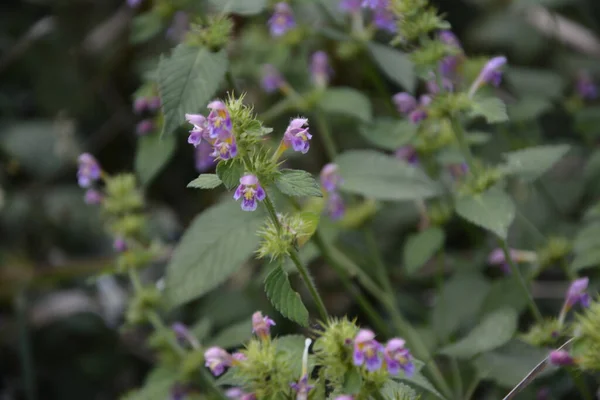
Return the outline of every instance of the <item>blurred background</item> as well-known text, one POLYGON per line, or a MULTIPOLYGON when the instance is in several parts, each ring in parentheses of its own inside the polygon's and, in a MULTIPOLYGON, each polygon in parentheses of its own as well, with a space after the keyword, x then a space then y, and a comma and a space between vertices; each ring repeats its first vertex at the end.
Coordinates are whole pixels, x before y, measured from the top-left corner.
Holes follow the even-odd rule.
MULTIPOLYGON (((186 130, 182 127, 168 156, 161 150, 150 160, 166 159, 157 170, 139 157, 138 115, 131 108, 137 89, 150 78, 160 55, 174 46, 187 26, 186 15, 167 10, 161 19, 149 14, 143 0, 137 9, 120 0, 3 0, 0 11, 0 399, 40 399, 49 400, 114 399, 140 384, 152 365, 152 352, 144 345, 147 332, 120 329, 128 288, 119 278, 109 275, 93 278, 113 266, 112 240, 105 234, 96 208, 86 205, 75 178, 77 155, 84 151, 94 154, 106 170, 114 173, 135 170, 143 184, 154 235, 172 247, 193 218, 222 194, 187 190, 187 183, 197 176, 193 147, 186 144, 186 130)), ((600 193, 594 169, 585 169, 587 157, 595 150, 600 132, 600 109, 590 103, 584 107, 573 99, 576 77, 583 70, 600 79, 600 2, 596 0, 439 0, 434 2, 445 14, 469 55, 507 55, 510 65, 503 94, 508 103, 512 120, 480 150, 497 159, 499 149, 542 142, 567 142, 579 145, 547 185, 566 221, 564 229, 577 222, 585 204, 592 204, 600 193)), ((270 45, 266 25, 268 12, 252 18, 234 17, 234 39, 230 51, 236 82, 260 114, 275 101, 260 90, 261 64, 275 61, 293 85, 305 85, 307 64, 290 57, 287 49, 270 45)), ((248 330, 248 317, 256 308, 268 309, 260 284, 248 285, 248 268, 216 293, 186 306, 176 318, 192 323, 200 320, 207 335, 236 343, 236 330, 248 330)), ((300 43, 300 54, 307 54, 317 46, 328 49, 335 72, 333 85, 354 86, 370 94, 377 109, 381 91, 364 77, 373 66, 370 60, 349 57, 336 43, 316 33, 300 43)), ((390 215, 380 229, 390 231, 387 256, 392 265, 399 262, 395 249, 418 219, 416 211, 407 207, 390 215)), ((330 308, 338 315, 358 313, 326 269, 313 268, 330 308)), ((482 256, 470 254, 477 243, 477 233, 458 225, 448 237, 449 248, 481 265, 482 256)), ((342 147, 362 147, 366 144, 351 124, 335 120, 335 132, 342 147)), ((290 162, 317 174, 325 159, 323 149, 315 145, 308 157, 290 162)), ((318 0, 298 1, 298 13, 322 22, 331 17, 317 10, 318 0)), ((538 210, 528 214, 545 229, 549 216, 538 210)), ((517 226, 514 233, 522 247, 532 243, 531 235, 519 232, 517 226)), ((170 5, 181 10, 195 10, 196 5, 181 0, 170 5)), ((415 318, 423 305, 407 300, 415 318)), ((285 126, 289 115, 272 121, 274 128, 285 126)), ((159 262, 148 273, 159 279, 162 266, 159 262)), ((412 286, 412 292, 427 291, 427 283, 412 286)), ((394 93, 400 89, 388 82, 384 92, 394 93)), ((277 325, 280 332, 290 328, 283 320, 277 325)))

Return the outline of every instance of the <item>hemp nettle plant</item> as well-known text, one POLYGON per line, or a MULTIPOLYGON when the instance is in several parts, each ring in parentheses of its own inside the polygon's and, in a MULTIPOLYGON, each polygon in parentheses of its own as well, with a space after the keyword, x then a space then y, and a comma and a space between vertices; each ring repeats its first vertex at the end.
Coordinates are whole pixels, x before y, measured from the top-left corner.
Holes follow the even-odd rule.
MULTIPOLYGON (((565 393, 589 400, 597 386, 591 377, 600 370, 600 305, 589 291, 584 269, 598 265, 598 206, 590 207, 582 230, 539 230, 524 210, 527 194, 535 193, 536 208, 555 208, 545 216, 562 213, 542 179, 572 148, 566 144, 509 143, 515 149, 499 155, 482 150, 494 136, 510 138, 510 130, 518 132, 541 113, 539 104, 517 103, 502 78, 510 63, 506 56, 470 57, 448 23, 428 0, 299 0, 271 3, 264 0, 196 1, 137 0, 127 3, 140 12, 132 36, 140 43, 163 31, 172 19, 167 35, 179 45, 163 57, 133 99, 134 110, 140 117, 136 175, 106 172, 91 154, 80 155, 77 177, 88 204, 100 207, 118 255, 114 273, 128 274, 133 288, 126 315, 126 328, 152 326, 147 344, 155 351, 157 364, 142 388, 125 395, 125 399, 443 399, 558 398, 565 393), (199 175, 187 188, 220 193, 224 198, 197 215, 173 251, 148 233, 149 220, 141 187, 153 179, 173 155, 179 133, 188 130, 187 142, 194 149, 199 175), (257 296, 262 285, 267 299, 255 303, 254 313, 214 335, 210 319, 246 306, 239 298, 227 303, 227 282, 239 281, 257 296), (535 291, 540 281, 562 279, 560 299, 546 300, 535 291), (353 64, 356 87, 335 86, 336 65, 353 64), (209 306, 185 324, 179 321, 186 304, 219 304, 213 315, 209 306), (167 266, 159 283, 141 272, 167 257, 167 266), (256 112, 257 81, 273 106, 256 112), (473 244, 469 253, 450 250, 457 237, 473 244), (332 288, 353 304, 341 311, 332 288), (550 388, 549 380, 560 379, 563 385, 550 388), (304 165, 309 169, 291 169, 288 165, 304 165), (323 259, 317 271, 308 267, 323 259), (273 330, 296 333, 275 336, 273 330), (239 18, 247 21, 238 33, 239 18)), ((581 73, 565 108, 579 115, 598 97, 591 75, 581 73)))

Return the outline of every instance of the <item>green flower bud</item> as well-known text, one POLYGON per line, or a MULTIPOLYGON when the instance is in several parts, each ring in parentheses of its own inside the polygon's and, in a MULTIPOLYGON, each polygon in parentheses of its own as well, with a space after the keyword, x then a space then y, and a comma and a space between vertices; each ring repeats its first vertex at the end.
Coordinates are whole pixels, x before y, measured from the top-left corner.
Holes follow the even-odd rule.
POLYGON ((260 259, 269 256, 272 260, 283 258, 289 256, 291 250, 299 244, 304 244, 315 231, 318 224, 318 215, 307 212, 290 215, 278 214, 279 222, 281 230, 278 229, 270 218, 258 233, 263 239, 257 252, 260 259))
POLYGON ((545 246, 539 249, 537 253, 540 267, 540 271, 564 259, 572 250, 572 244, 569 239, 562 237, 550 237, 545 246))
POLYGON ((577 335, 577 338, 573 346, 573 355, 580 367, 585 370, 596 371, 600 371, 600 328, 600 303, 596 300, 590 304, 590 307, 585 309, 582 314, 578 314, 576 318, 577 323, 574 329, 577 335))
POLYGON ((223 48, 229 42, 234 26, 233 21, 225 15, 220 15, 218 16, 208 18, 206 24, 192 24, 192 25, 184 40, 185 43, 190 46, 205 47, 217 51, 223 48))
POLYGON ((126 315, 127 324, 132 325, 138 325, 147 322, 147 312, 155 309, 160 303, 161 298, 160 293, 155 287, 146 287, 137 292, 129 304, 126 315))

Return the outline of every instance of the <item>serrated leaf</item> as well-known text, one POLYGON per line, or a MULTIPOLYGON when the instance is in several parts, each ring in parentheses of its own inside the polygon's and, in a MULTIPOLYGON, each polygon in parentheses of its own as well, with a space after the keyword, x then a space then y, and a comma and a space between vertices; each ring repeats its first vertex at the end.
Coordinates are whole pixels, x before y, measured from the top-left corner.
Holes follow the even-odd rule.
POLYGON ((407 55, 391 47, 371 42, 368 45, 370 53, 385 75, 396 83, 400 85, 407 91, 413 93, 416 85, 416 77, 413 64, 407 55))
POLYGON ((200 174, 199 177, 191 181, 187 186, 189 188, 208 189, 212 189, 219 186, 223 183, 216 174, 200 174))
POLYGON ((507 173, 517 175, 523 179, 531 182, 539 178, 561 159, 570 149, 569 145, 564 144, 562 145, 541 145, 503 154, 507 164, 503 168, 507 173))
POLYGON ((506 105, 499 99, 495 97, 490 97, 488 98, 477 98, 473 104, 471 109, 470 116, 475 117, 480 116, 486 119, 487 122, 491 124, 503 122, 508 120, 506 105))
POLYGON ((317 106, 327 113, 353 117, 365 123, 372 121, 372 108, 369 99, 359 91, 351 88, 336 88, 329 88, 322 94, 317 106))
POLYGON ((223 329, 212 337, 208 342, 208 346, 218 346, 224 348, 230 348, 235 347, 247 341, 252 335, 252 321, 249 315, 247 318, 223 329))
POLYGON ((481 323, 474 328, 468 335, 457 342, 450 345, 442 349, 440 353, 450 356, 465 359, 473 357, 478 354, 493 350, 505 344, 511 340, 517 329, 517 324, 518 316, 515 310, 508 308, 502 308, 484 317, 481 323))
POLYGON ((218 177, 223 183, 228 190, 230 190, 237 187, 240 183, 239 181, 245 171, 244 165, 241 159, 236 158, 225 161, 220 161, 216 168, 216 173, 218 177))
POLYGON ((410 236, 405 243, 403 257, 405 272, 410 275, 414 273, 428 261, 443 247, 445 236, 444 231, 437 227, 430 227, 430 228, 410 236))
POLYGON ((170 160, 176 149, 176 137, 172 136, 161 138, 158 132, 138 138, 135 160, 135 171, 140 180, 143 185, 148 185, 166 165, 170 160))
POLYGON ((474 366, 482 377, 493 381, 503 387, 510 388, 514 387, 522 379, 540 362, 545 359, 548 354, 548 350, 536 348, 519 341, 513 340, 507 344, 491 352, 483 354, 476 358, 473 362, 474 366))
POLYGON ((322 193, 319 185, 309 172, 301 170, 283 169, 276 179, 275 183, 278 189, 283 193, 289 196, 307 196, 322 197, 322 193))
POLYGON ((173 307, 184 303, 200 296, 215 288, 240 268, 243 262, 251 255, 258 245, 259 238, 256 232, 264 221, 264 215, 260 212, 244 212, 236 202, 228 201, 212 207, 208 209, 194 219, 176 248, 167 267, 165 294, 167 303, 173 307))
POLYGON ((161 58, 158 68, 158 86, 161 98, 164 117, 163 134, 169 134, 183 124, 186 113, 197 113, 204 109, 221 84, 228 66, 227 58, 225 50, 215 53, 203 48, 192 47, 181 43, 175 48, 170 56, 161 58))
MULTIPOLYGON (((298 380, 302 374, 302 362, 301 362, 304 350, 306 337, 296 334, 292 334, 290 335, 280 336, 272 340, 277 350, 277 357, 278 357, 291 367, 292 377, 294 380, 298 380)), ((314 366, 314 356, 309 355, 308 364, 308 373, 310 374, 314 366)))
POLYGON ((475 319, 483 301, 487 295, 490 289, 490 285, 484 278, 477 274, 463 274, 454 275, 444 286, 436 301, 431 315, 432 319, 432 326, 439 339, 443 341, 463 325, 475 319))
POLYGON ((275 308, 285 317, 303 326, 308 326, 308 311, 302 302, 299 294, 292 289, 287 273, 278 264, 268 275, 265 280, 265 291, 267 296, 275 308))
POLYGON ((137 16, 132 20, 130 37, 129 39, 132 44, 138 44, 146 41, 157 35, 163 29, 162 18, 158 13, 152 12, 147 12, 137 16))
POLYGON ((443 395, 438 392, 435 387, 423 374, 419 372, 415 372, 411 378, 403 377, 394 377, 394 379, 400 382, 408 384, 408 385, 422 389, 434 395, 438 398, 443 400, 447 399, 443 395))
POLYGON ((352 150, 344 153, 337 157, 336 162, 343 180, 340 188, 347 192, 360 194, 370 198, 381 200, 414 200, 435 197, 440 193, 440 186, 431 180, 426 174, 402 161, 371 150, 352 150))
POLYGON ((359 131, 364 138, 370 143, 382 149, 394 151, 400 147, 407 144, 416 135, 417 125, 413 124, 408 121, 389 118, 378 118, 370 124, 360 126, 359 131))
POLYGON ((219 12, 226 13, 242 15, 247 16, 255 15, 260 13, 266 8, 267 4, 267 0, 210 0, 210 4, 219 12))
POLYGON ((148 374, 143 386, 138 389, 123 396, 121 400, 163 400, 171 396, 171 389, 178 379, 178 375, 175 370, 161 367, 157 367, 148 374))
POLYGON ((459 198, 456 202, 456 210, 459 215, 470 222, 494 233, 503 240, 507 238, 508 230, 514 219, 515 215, 515 206, 511 198, 504 192, 495 188, 493 188, 479 195, 459 198))

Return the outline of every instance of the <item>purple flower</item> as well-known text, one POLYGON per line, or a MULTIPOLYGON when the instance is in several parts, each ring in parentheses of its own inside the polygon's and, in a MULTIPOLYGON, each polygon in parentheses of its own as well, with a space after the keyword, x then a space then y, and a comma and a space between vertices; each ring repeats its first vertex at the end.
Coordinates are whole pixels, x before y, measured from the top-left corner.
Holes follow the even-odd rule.
POLYGON ((589 294, 585 292, 588 286, 589 280, 587 277, 583 277, 572 282, 568 290, 565 301, 564 308, 566 310, 568 310, 578 303, 585 308, 589 307, 590 303, 590 298, 589 294))
POLYGON ((395 33, 397 30, 397 22, 395 17, 393 13, 387 8, 376 8, 373 12, 373 22, 376 27, 380 29, 385 30, 391 33, 395 33))
POLYGON ((224 139, 216 139, 213 144, 213 151, 211 154, 215 159, 218 158, 218 159, 227 160, 233 158, 237 155, 237 145, 234 137, 235 136, 231 135, 224 139))
POLYGON ((141 4, 143 0, 127 0, 127 2, 128 6, 132 8, 136 8, 141 4))
POLYGON ((347 395, 340 395, 342 396, 338 396, 333 400, 354 400, 353 396, 347 395))
POLYGON ((336 190, 338 186, 342 181, 340 174, 339 176, 338 165, 331 163, 325 165, 321 171, 320 175, 320 179, 322 187, 328 192, 332 192, 336 190))
POLYGON ((224 371, 226 367, 230 367, 233 362, 233 357, 225 350, 219 347, 211 347, 206 350, 204 354, 205 362, 205 366, 209 368, 214 376, 220 376, 224 371))
POLYGON ((256 396, 253 394, 249 394, 245 392, 240 388, 235 387, 229 389, 225 391, 225 396, 231 399, 240 400, 256 400, 256 396))
POLYGON ((185 35, 189 30, 190 26, 190 21, 189 17, 187 13, 182 11, 177 11, 174 16, 171 24, 167 31, 166 35, 170 39, 175 42, 180 42, 184 39, 185 35))
POLYGON ((292 10, 288 4, 284 2, 280 2, 275 5, 275 10, 268 22, 270 28, 270 32, 272 36, 277 37, 281 36, 291 29, 295 27, 296 25, 292 10))
POLYGON ((454 33, 448 30, 444 30, 440 32, 439 33, 439 38, 443 43, 453 47, 460 48, 461 48, 461 44, 459 40, 454 33))
POLYGON ((413 124, 417 124, 427 118, 427 113, 424 109, 419 108, 410 113, 409 118, 410 120, 413 124))
POLYGON ((387 342, 384 352, 386 364, 388 371, 392 375, 397 375, 401 369, 404 371, 405 375, 409 377, 413 375, 415 368, 410 351, 405 346, 405 340, 398 338, 393 338, 387 342))
POLYGON ((290 387, 296 391, 297 395, 296 399, 299 400, 304 400, 308 398, 308 392, 314 388, 314 385, 309 384, 308 381, 308 377, 307 375, 303 375, 297 383, 295 382, 290 384, 290 387))
MULTIPOLYGON (((240 184, 236 190, 233 197, 236 201, 242 198, 241 208, 245 211, 254 211, 257 207, 257 200, 261 201, 265 199, 266 195, 265 191, 261 186, 256 175, 248 174, 240 178, 240 184)), ((254 323, 254 316, 253 321, 254 323)))
POLYGON ((551 364, 558 366, 567 366, 572 365, 576 362, 571 355, 567 351, 563 350, 554 350, 549 354, 548 358, 551 364))
POLYGON ((101 170, 100 166, 96 160, 91 154, 87 153, 82 153, 78 158, 78 166, 77 177, 79 186, 83 188, 89 188, 93 182, 99 180, 101 176, 101 170))
POLYGON ((125 252, 128 248, 127 244, 124 238, 120 236, 119 236, 114 239, 113 244, 113 249, 118 252, 121 253, 121 252, 125 252))
POLYGON ((502 79, 502 67, 507 63, 507 59, 503 56, 499 56, 492 59, 484 66, 479 75, 470 87, 468 94, 471 98, 475 93, 482 85, 490 83, 495 86, 499 85, 502 79))
POLYGON ((469 170, 469 168, 467 164, 463 162, 458 164, 453 164, 448 167, 450 172, 450 173, 454 179, 457 179, 462 177, 466 175, 469 170))
POLYGON ((208 136, 213 139, 222 138, 231 136, 232 126, 230 115, 225 104, 222 101, 216 100, 209 103, 207 107, 211 110, 207 118, 209 131, 208 132, 208 136))
MULTIPOLYGON (((438 83, 435 79, 432 79, 426 82, 427 89, 430 94, 435 95, 439 93, 440 92, 439 88, 438 83)), ((448 78, 443 76, 442 81, 442 86, 444 91, 448 92, 452 92, 454 89, 454 85, 452 81, 448 78)), ((443 71, 441 75, 444 75, 443 71)))
POLYGON ((154 123, 151 119, 146 119, 139 122, 136 127, 136 131, 137 135, 141 136, 145 136, 146 135, 154 130, 154 123))
POLYGON ((375 335, 371 330, 361 329, 357 334, 354 340, 353 364, 357 366, 361 366, 365 364, 368 371, 372 372, 380 369, 383 363, 383 359, 382 354, 384 349, 382 345, 374 339, 375 335))
POLYGON ((327 196, 326 210, 331 219, 335 220, 339 220, 344 216, 346 208, 344 202, 342 198, 336 191, 329 193, 328 198, 327 196))
POLYGON ((273 65, 269 64, 265 64, 263 67, 261 86, 266 93, 271 93, 279 89, 284 83, 284 81, 280 73, 273 65))
MULTIPOLYGON (((503 251, 501 248, 496 248, 488 255, 488 264, 498 266, 500 266, 502 270, 505 274, 510 274, 511 272, 509 264, 507 261, 503 251)), ((515 249, 509 249, 509 253, 511 258, 513 262, 517 263, 526 262, 536 262, 537 256, 534 252, 515 249)))
POLYGON ((399 113, 404 114, 408 114, 415 110, 417 106, 417 102, 415 98, 410 94, 405 92, 401 92, 394 95, 392 99, 399 113))
POLYGON ((389 4, 389 0, 363 0, 362 3, 362 7, 367 8, 374 10, 383 8, 387 8, 389 4))
POLYGON ((413 146, 409 145, 405 145, 396 150, 395 157, 404 161, 412 165, 418 164, 418 155, 416 150, 413 146))
POLYGON ((103 197, 102 193, 97 190, 93 189, 88 189, 85 193, 84 200, 86 204, 93 205, 97 205, 101 203, 103 199, 103 197))
POLYGON ((183 342, 187 341, 190 336, 191 335, 189 330, 186 325, 180 322, 176 322, 171 325, 171 329, 174 331, 176 338, 177 336, 178 341, 183 342))
POLYGON ((598 88, 594 83, 590 75, 586 71, 581 71, 578 76, 576 87, 577 92, 580 97, 585 100, 595 100, 598 96, 598 88))
POLYGON ((252 323, 253 327, 252 332, 256 334, 260 338, 264 340, 270 337, 270 327, 275 325, 275 322, 267 316, 263 316, 261 312, 258 311, 253 314, 252 319, 252 323))
POLYGON ((154 112, 155 111, 159 110, 161 106, 161 100, 159 96, 153 96, 147 100, 147 106, 149 110, 154 112))
POLYGON ((170 400, 184 400, 186 396, 188 391, 186 387, 185 387, 180 384, 176 384, 171 387, 171 393, 170 400))
POLYGON ((195 166, 197 171, 201 173, 205 172, 215 166, 216 162, 212 154, 213 149, 209 142, 205 141, 201 141, 196 147, 195 152, 195 166))
POLYGON ((133 105, 133 109, 136 114, 140 114, 144 112, 148 107, 149 106, 148 101, 145 97, 140 97, 135 99, 133 105))
POLYGON ((360 11, 361 7, 362 0, 341 0, 339 4, 339 9, 342 11, 350 13, 355 13, 359 11, 360 11))
POLYGON ((318 87, 324 88, 328 85, 330 76, 332 72, 332 70, 329 64, 329 59, 327 54, 323 51, 318 51, 312 54, 311 61, 310 70, 313 83, 318 87))
POLYGON ((310 144, 309 142, 312 136, 308 131, 308 119, 302 118, 294 118, 290 123, 285 131, 283 141, 286 147, 290 146, 296 151, 306 154, 309 150, 310 144))
POLYGON ((199 114, 185 114, 186 120, 194 126, 192 130, 190 130, 190 134, 188 138, 188 142, 196 147, 199 146, 203 138, 208 139, 209 130, 208 123, 207 119, 203 115, 199 114))

